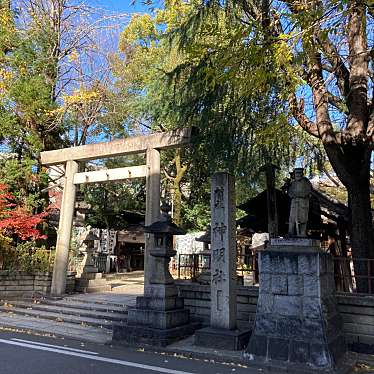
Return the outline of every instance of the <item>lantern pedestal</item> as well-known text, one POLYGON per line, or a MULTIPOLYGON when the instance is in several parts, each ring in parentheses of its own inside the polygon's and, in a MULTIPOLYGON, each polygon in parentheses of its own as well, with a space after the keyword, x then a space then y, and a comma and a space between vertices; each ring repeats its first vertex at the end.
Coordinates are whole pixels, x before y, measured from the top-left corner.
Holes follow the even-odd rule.
POLYGON ((113 325, 113 340, 120 341, 124 341, 131 344, 147 344, 157 346, 166 346, 176 341, 192 335, 199 326, 197 323, 190 323, 189 310, 185 309, 183 299, 178 296, 178 292, 173 279, 169 271, 169 266, 170 258, 177 253, 172 249, 173 235, 184 234, 182 230, 176 227, 165 214, 164 220, 157 222, 146 228, 145 232, 154 234, 154 240, 153 247, 149 253, 153 257, 152 266, 149 270, 149 284, 145 284, 144 296, 136 298, 136 307, 128 307, 128 316, 126 325, 113 325))
POLYGON ((199 324, 190 322, 189 310, 184 309, 184 303, 182 298, 178 297, 176 288, 174 284, 150 284, 146 288, 144 293, 148 296, 137 297, 136 302, 136 307, 128 307, 128 317, 126 325, 113 325, 113 340, 124 341, 130 344, 147 344, 157 346, 166 346, 176 341, 192 335, 199 326, 199 324))
POLYGON ((87 257, 85 265, 81 274, 76 280, 76 288, 75 286, 76 291, 86 293, 102 292, 106 292, 111 291, 111 286, 107 284, 107 281, 102 277, 102 273, 99 273, 93 262, 92 255, 93 254, 87 253, 87 257))
POLYGON ((160 347, 165 347, 179 340, 186 338, 194 333, 195 330, 199 327, 197 323, 193 323, 166 329, 159 329, 142 325, 126 325, 126 327, 113 325, 113 340, 132 345, 148 345, 160 347))

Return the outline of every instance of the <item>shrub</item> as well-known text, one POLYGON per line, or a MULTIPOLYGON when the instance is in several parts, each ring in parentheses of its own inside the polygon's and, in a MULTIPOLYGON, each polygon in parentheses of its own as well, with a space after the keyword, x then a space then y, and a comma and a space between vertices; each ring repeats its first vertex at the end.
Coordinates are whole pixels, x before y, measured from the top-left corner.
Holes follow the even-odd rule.
POLYGON ((35 242, 23 242, 15 247, 8 245, 1 245, 0 250, 0 266, 2 270, 17 271, 21 271, 29 273, 42 272, 48 272, 52 270, 55 252, 53 251, 47 250, 43 247, 40 248, 36 247, 35 242))

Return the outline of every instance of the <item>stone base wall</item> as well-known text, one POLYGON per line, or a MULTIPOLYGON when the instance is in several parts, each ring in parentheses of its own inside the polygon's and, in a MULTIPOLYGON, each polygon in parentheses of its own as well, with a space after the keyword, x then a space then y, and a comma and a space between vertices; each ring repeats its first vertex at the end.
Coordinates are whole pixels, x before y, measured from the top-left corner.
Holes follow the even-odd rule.
MULTIPOLYGON (((350 350, 366 353, 374 354, 374 296, 360 296, 352 294, 338 293, 336 296, 338 304, 338 308, 343 320, 343 330, 350 350)), ((185 307, 190 310, 191 317, 194 321, 198 321, 205 325, 209 325, 210 315, 210 287, 207 285, 202 285, 185 281, 178 281, 177 284, 179 290, 180 296, 184 298, 185 307)), ((258 287, 238 287, 237 301, 238 305, 237 317, 238 325, 243 327, 247 326, 252 327, 256 312, 258 293, 258 287)))
POLYGON ((347 294, 338 294, 337 298, 340 314, 343 320, 345 336, 351 350, 364 353, 374 354, 374 296, 362 296, 347 294))
MULTIPOLYGON (((201 322, 203 325, 208 326, 210 321, 210 285, 202 285, 190 282, 178 281, 176 282, 180 295, 184 300, 184 306, 190 310, 190 314, 193 321, 201 322)), ((255 318, 258 295, 258 287, 242 287, 237 287, 237 319, 238 327, 248 328, 248 320, 251 328, 255 318)))
MULTIPOLYGON (((31 274, 22 272, 8 271, 0 271, 0 298, 4 299, 21 298, 29 298, 38 295, 45 295, 49 293, 51 288, 52 277, 52 273, 39 273, 31 274)), ((66 292, 70 293, 74 292, 75 286, 75 274, 68 274, 66 292)))

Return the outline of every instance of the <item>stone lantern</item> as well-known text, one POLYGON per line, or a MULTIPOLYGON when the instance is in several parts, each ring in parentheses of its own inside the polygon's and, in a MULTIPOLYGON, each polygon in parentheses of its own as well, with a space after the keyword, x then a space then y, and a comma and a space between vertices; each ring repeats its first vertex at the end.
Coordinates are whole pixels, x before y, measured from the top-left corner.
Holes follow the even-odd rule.
POLYGON ((99 240, 99 237, 98 237, 90 230, 88 234, 84 240, 83 239, 83 244, 86 246, 85 251, 85 261, 83 269, 83 273, 97 273, 98 271, 94 263, 93 257, 94 247, 95 240, 99 240))
MULTIPOLYGON (((150 279, 151 289, 148 296, 155 296, 155 290, 159 288, 158 294, 168 296, 172 294, 177 294, 177 290, 169 270, 169 265, 171 257, 175 256, 177 252, 173 248, 173 235, 184 235, 186 232, 173 223, 169 214, 169 206, 164 203, 161 207, 162 214, 160 220, 150 225, 145 227, 144 233, 153 234, 154 242, 149 252, 149 253, 155 260, 155 266, 151 270, 150 279)), ((145 291, 145 296, 147 296, 147 288, 145 291)))
POLYGON ((173 279, 169 271, 169 264, 171 257, 177 253, 173 248, 173 235, 182 235, 186 232, 175 225, 168 214, 169 207, 164 205, 161 207, 162 213, 160 220, 150 225, 145 227, 145 233, 153 234, 154 240, 148 253, 154 258, 149 269, 149 284, 145 284, 144 291, 144 296, 137 297, 136 302, 136 307, 128 307, 128 314, 127 325, 113 325, 113 340, 125 340, 130 343, 144 343, 153 345, 164 346, 193 334, 198 325, 190 323, 189 310, 184 309, 183 299, 178 296, 178 291, 173 279))
POLYGON ((94 248, 94 244, 95 240, 99 240, 99 237, 97 236, 91 230, 83 241, 86 247, 84 252, 85 252, 84 266, 81 275, 76 280, 76 291, 81 292, 105 292, 111 290, 111 286, 107 284, 105 279, 102 278, 102 273, 99 273, 97 268, 94 263, 93 256, 94 248))

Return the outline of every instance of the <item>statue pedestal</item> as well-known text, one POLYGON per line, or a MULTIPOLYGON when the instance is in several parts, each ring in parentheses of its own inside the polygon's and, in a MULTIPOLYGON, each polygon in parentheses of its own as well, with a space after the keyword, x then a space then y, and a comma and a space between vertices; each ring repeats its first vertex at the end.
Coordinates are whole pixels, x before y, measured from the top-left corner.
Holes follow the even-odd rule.
POLYGON ((321 252, 317 241, 297 238, 284 240, 278 239, 272 240, 270 247, 263 251, 259 252, 260 288, 255 323, 250 341, 245 354, 250 360, 265 363, 284 364, 288 369, 297 368, 334 371, 339 360, 346 351, 346 347, 342 330, 342 319, 338 312, 335 297, 334 275, 333 262, 329 254, 321 252))

